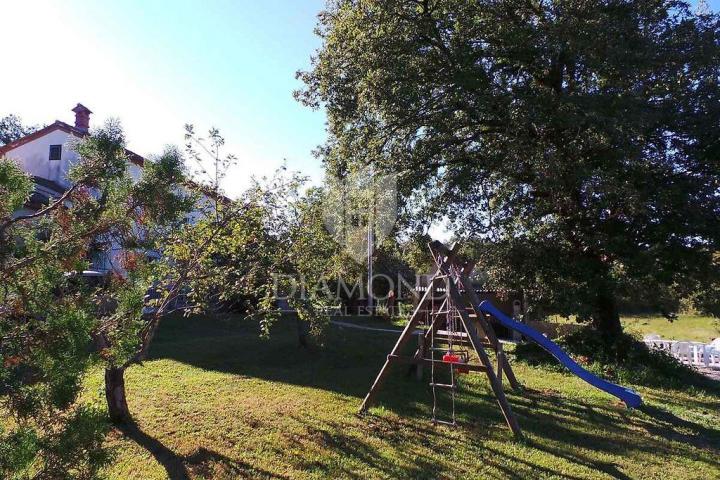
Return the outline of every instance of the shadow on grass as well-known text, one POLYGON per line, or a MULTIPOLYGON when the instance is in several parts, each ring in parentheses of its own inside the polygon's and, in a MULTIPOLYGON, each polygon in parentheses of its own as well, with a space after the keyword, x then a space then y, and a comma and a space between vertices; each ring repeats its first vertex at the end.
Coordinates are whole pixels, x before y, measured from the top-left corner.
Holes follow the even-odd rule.
POLYGON ((160 441, 144 432, 135 422, 128 422, 117 427, 119 431, 145 449, 154 457, 156 461, 162 465, 171 480, 189 480, 190 478, 188 470, 183 462, 183 458, 167 447, 160 441))
POLYGON ((269 339, 260 338, 260 333, 257 325, 245 320, 218 321, 195 318, 185 319, 169 318, 162 326, 150 352, 150 358, 167 358, 203 369, 328 390, 356 397, 363 397, 384 361, 384 355, 377 352, 389 352, 397 337, 393 334, 381 335, 331 327, 322 348, 303 348, 299 346, 294 322, 283 320, 276 324, 269 339))
MULTIPOLYGON (((704 449, 720 446, 720 430, 706 427, 690 422, 679 417, 671 412, 655 406, 645 405, 641 407, 641 411, 653 419, 655 422, 642 421, 641 426, 651 433, 658 436, 671 440, 680 442, 691 445, 697 448, 704 449)), ((720 459, 717 464, 720 465, 720 459)))
MULTIPOLYGON (((398 462, 388 462, 380 447, 374 446, 367 438, 349 434, 345 425, 331 422, 320 425, 314 425, 296 416, 294 419, 304 424, 304 428, 308 437, 340 455, 345 459, 350 458, 369 467, 376 472, 380 472, 385 478, 441 478, 442 469, 436 460, 416 450, 411 458, 398 453, 398 462)), ((325 465, 319 462, 302 460, 298 466, 304 471, 312 471, 328 477, 335 477, 365 479, 366 475, 349 466, 333 465, 332 471, 325 465)), ((396 435, 393 442, 406 442, 410 444, 418 440, 408 435, 396 435)), ((289 446, 303 447, 298 442, 290 440, 289 446)), ((281 456, 284 452, 278 452, 281 456)))
POLYGON ((217 452, 201 447, 190 455, 184 456, 178 454, 166 446, 159 440, 151 436, 144 431, 134 421, 117 426, 118 430, 149 452, 165 470, 169 480, 189 480, 197 476, 206 477, 212 476, 212 468, 217 465, 227 474, 233 478, 240 476, 244 478, 262 478, 279 479, 286 478, 257 468, 249 464, 232 459, 217 452))
POLYGON ((669 458, 673 456, 694 457, 697 461, 715 469, 720 467, 717 447, 720 443, 720 430, 706 427, 683 419, 659 407, 646 405, 638 410, 645 415, 631 414, 623 409, 600 409, 595 405, 566 398, 556 401, 553 397, 527 389, 521 397, 512 397, 513 406, 525 431, 532 434, 531 446, 567 461, 607 473, 614 478, 628 478, 615 464, 597 461, 584 454, 577 447, 619 456, 632 452, 669 458), (628 424, 638 428, 628 429, 628 424))
MULTIPOLYGON (((620 459, 628 454, 670 457, 687 456, 714 468, 720 467, 717 446, 720 442, 720 431, 685 420, 660 407, 646 406, 636 415, 614 407, 601 408, 595 403, 527 389, 521 393, 507 393, 523 429, 530 439, 523 444, 554 457, 559 461, 557 467, 507 454, 486 443, 489 438, 512 441, 493 396, 487 391, 485 378, 468 381, 457 397, 456 406, 464 440, 492 454, 483 456, 485 462, 509 478, 524 478, 535 473, 572 479, 581 477, 568 475, 561 465, 562 460, 619 478, 628 478, 621 465, 606 461, 606 453, 620 459)), ((245 322, 221 322, 198 319, 183 319, 163 325, 151 353, 152 358, 168 358, 203 369, 332 391, 359 399, 363 397, 396 339, 395 335, 372 334, 332 328, 322 349, 309 350, 298 347, 294 324, 278 324, 269 340, 261 340, 256 326, 245 322)), ((345 424, 326 422, 322 424, 301 417, 295 420, 305 425, 305 441, 315 442, 345 458, 360 462, 387 477, 434 478, 446 476, 457 467, 442 457, 442 446, 458 440, 458 436, 422 423, 418 418, 429 418, 429 391, 426 383, 403 379, 404 369, 397 368, 381 394, 381 402, 387 409, 414 420, 406 422, 370 415, 362 416, 360 436, 356 422, 345 424), (379 444, 391 449, 398 462, 387 462, 379 444), (427 454, 429 449, 440 449, 440 457, 427 454)), ((172 478, 188 478, 188 468, 203 470, 209 464, 218 464, 232 475, 250 472, 252 467, 202 448, 188 457, 178 457, 156 440, 138 430, 131 437, 155 456, 172 478)), ((350 465, 303 459, 298 460, 300 468, 320 474, 360 478, 350 465)), ((302 450, 303 443, 289 437, 287 446, 302 450)), ((253 471, 255 477, 272 476, 269 472, 253 471)), ((446 398, 440 408, 449 413, 450 405, 446 398)), ((284 445, 275 452, 278 456, 287 456, 284 445)))

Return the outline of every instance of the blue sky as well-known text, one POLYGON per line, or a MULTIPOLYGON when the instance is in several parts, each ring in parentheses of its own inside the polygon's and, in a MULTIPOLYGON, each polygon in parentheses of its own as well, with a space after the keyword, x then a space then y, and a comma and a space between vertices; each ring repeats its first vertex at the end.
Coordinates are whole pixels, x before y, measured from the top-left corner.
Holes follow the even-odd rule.
POLYGON ((318 182, 321 177, 320 163, 310 152, 324 140, 324 113, 307 110, 293 99, 292 91, 301 85, 294 77, 295 71, 309 66, 309 57, 320 44, 313 31, 323 0, 148 1, 90 2, 67 0, 62 2, 40 1, 9 2, 3 6, 3 33, 6 38, 15 38, 20 51, 13 52, 0 79, 0 116, 15 111, 28 123, 50 123, 56 119, 72 122, 71 108, 79 101, 93 110, 92 124, 96 125, 109 116, 121 118, 131 148, 144 155, 159 153, 166 144, 182 144, 183 124, 192 121, 201 132, 216 125, 227 138, 227 149, 239 155, 239 167, 227 178, 226 189, 234 195, 247 185, 249 174, 262 175, 270 173, 286 160, 289 167, 310 175, 318 182))
MULTIPOLYGON (((292 91, 300 86, 294 77, 295 71, 309 66, 309 57, 320 44, 312 31, 324 0, 227 0, 189 1, 132 0, 109 2, 23 0, 5 2, 2 7, 3 38, 12 39, 16 48, 7 51, 0 83, 0 115, 18 112, 27 123, 50 123, 56 119, 72 122, 71 108, 80 101, 94 111, 92 122, 96 125, 109 116, 121 118, 132 149, 143 155, 159 154, 166 144, 183 144, 183 123, 192 122, 200 132, 217 125, 227 139, 227 149, 239 156, 239 167, 228 176, 225 188, 233 196, 242 190, 251 175, 268 175, 285 161, 291 169, 300 170, 319 182, 322 175, 320 163, 310 152, 324 140, 324 114, 304 108, 292 98, 292 91)), ((708 2, 714 10, 720 9, 720 0, 708 2)))

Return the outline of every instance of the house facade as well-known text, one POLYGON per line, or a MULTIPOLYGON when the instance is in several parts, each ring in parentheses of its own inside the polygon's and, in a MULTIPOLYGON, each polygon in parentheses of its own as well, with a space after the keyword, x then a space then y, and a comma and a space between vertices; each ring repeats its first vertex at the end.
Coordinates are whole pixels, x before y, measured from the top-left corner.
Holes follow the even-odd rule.
MULTIPOLYGON (((41 129, 0 147, 0 157, 6 157, 17 162, 24 171, 31 176, 34 183, 34 189, 24 208, 16 212, 16 216, 35 212, 55 199, 59 198, 71 185, 68 176, 69 169, 80 159, 74 148, 77 142, 89 134, 91 111, 80 103, 71 110, 75 115, 74 126, 58 120, 41 129)), ((91 273, 106 273, 112 271, 122 272, 120 258, 122 251, 119 245, 113 244, 101 251, 94 252, 91 256, 91 273)), ((126 150, 128 161, 127 170, 133 179, 139 179, 146 159, 130 150, 126 150)), ((190 215, 191 221, 197 218, 199 212, 194 212, 190 215)), ((202 198, 201 203, 213 202, 212 198, 202 198)))

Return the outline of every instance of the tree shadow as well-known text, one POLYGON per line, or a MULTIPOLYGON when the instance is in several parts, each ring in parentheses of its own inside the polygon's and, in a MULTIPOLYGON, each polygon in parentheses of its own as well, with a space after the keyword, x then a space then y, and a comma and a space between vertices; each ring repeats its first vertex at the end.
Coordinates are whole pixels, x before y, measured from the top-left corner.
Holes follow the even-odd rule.
POLYGON ((200 447, 190 455, 180 455, 169 448, 160 441, 143 431, 136 422, 132 421, 117 426, 118 430, 149 452, 165 470, 169 480, 189 480, 196 476, 207 478, 213 475, 211 469, 215 466, 219 466, 229 478, 235 478, 239 476, 243 478, 257 478, 280 479, 288 478, 258 468, 245 462, 238 461, 204 447, 200 447))
POLYGON ((393 335, 375 335, 371 333, 331 327, 320 348, 304 348, 299 346, 294 323, 280 320, 274 327, 269 338, 261 338, 257 325, 247 321, 219 322, 215 320, 180 319, 169 318, 162 326, 150 352, 150 358, 158 359, 163 358, 174 360, 203 369, 322 389, 360 398, 364 395, 386 358, 380 352, 389 352, 397 337, 393 335))
MULTIPOLYGON (((294 325, 277 325, 269 340, 261 340, 253 325, 246 323, 215 327, 192 322, 188 325, 177 325, 161 331, 151 353, 152 358, 166 358, 204 369, 335 392, 359 399, 363 397, 397 338, 393 335, 380 335, 332 328, 322 348, 311 350, 299 348, 294 325)), ((720 464, 713 456, 720 441, 720 431, 685 420, 659 407, 647 406, 639 410, 647 416, 629 414, 615 406, 604 408, 593 402, 526 389, 522 392, 507 392, 522 429, 532 438, 528 446, 568 462, 618 478, 628 478, 618 464, 602 460, 605 453, 619 458, 629 451, 640 455, 677 454, 673 449, 692 446, 703 450, 698 461, 717 468, 720 464), (649 434, 654 438, 642 439, 649 434)), ((377 436, 392 446, 393 454, 402 460, 399 465, 384 461, 378 446, 338 423, 318 424, 302 417, 295 420, 305 424, 308 438, 343 456, 351 458, 390 478, 443 478, 454 466, 439 467, 437 459, 415 449, 412 454, 402 444, 426 446, 445 434, 443 430, 420 426, 419 417, 429 417, 429 390, 426 382, 404 379, 406 370, 397 367, 379 397, 384 407, 400 415, 412 418, 411 427, 397 424, 385 417, 364 416, 362 430, 369 436, 377 436)), ((544 466, 527 459, 512 457, 485 443, 490 436, 512 441, 493 396, 486 388, 486 380, 481 378, 461 390, 457 402, 458 417, 469 442, 477 442, 493 454, 487 456, 493 468, 510 478, 526 478, 527 471, 564 478, 576 478, 558 468, 544 466), (507 466, 513 463, 521 464, 523 472, 517 473, 507 466)), ((254 470, 252 466, 202 448, 188 456, 178 456, 151 437, 136 432, 136 441, 153 454, 172 478, 187 478, 196 471, 205 476, 202 470, 218 464, 230 476, 274 477, 270 472, 254 470)), ((337 473, 348 478, 360 478, 360 474, 347 465, 300 458, 295 460, 303 469, 325 475, 337 473)), ((448 442, 457 441, 457 436, 448 436, 448 442)), ((298 440, 288 438, 289 446, 298 440)), ((288 455, 279 449, 277 455, 288 455)))
POLYGON ((616 409, 600 410, 594 405, 581 401, 565 398, 560 402, 556 402, 553 396, 547 396, 529 389, 522 397, 513 397, 513 406, 525 431, 531 433, 534 439, 531 443, 532 447, 591 469, 602 471, 616 478, 628 478, 616 465, 595 459, 581 453, 581 449, 557 447, 552 445, 589 446, 594 451, 617 455, 633 452, 651 455, 676 455, 684 449, 695 448, 696 461, 704 463, 713 468, 719 468, 718 449, 720 442, 720 430, 706 427, 683 419, 659 407, 645 405, 638 410, 650 418, 616 409), (598 426, 603 426, 599 433, 595 433, 598 426), (628 424, 638 428, 628 429, 628 424), (661 440, 672 442, 668 444, 661 440))
POLYGON ((276 479, 287 479, 287 476, 280 475, 261 469, 246 462, 239 461, 200 446, 193 454, 184 457, 184 461, 191 466, 193 473, 204 478, 213 478, 215 474, 211 471, 210 467, 214 465, 219 466, 223 472, 222 476, 230 478, 253 478, 276 479))
POLYGON ((651 433, 669 440, 685 443, 701 449, 716 448, 720 443, 720 430, 706 427, 683 419, 672 413, 659 407, 648 405, 644 405, 639 409, 653 419, 655 423, 649 422, 642 419, 637 421, 637 423, 651 433))
POLYGON ((134 420, 117 426, 119 431, 145 449, 154 457, 156 461, 162 465, 171 480, 190 480, 189 473, 183 461, 183 457, 177 454, 158 440, 144 432, 134 420))
MULTIPOLYGON (((402 467, 395 463, 387 462, 380 450, 365 439, 349 435, 343 426, 332 422, 321 426, 315 426, 305 422, 302 418, 296 417, 295 419, 303 423, 307 435, 315 441, 344 458, 351 458, 373 469, 388 478, 436 478, 440 476, 441 470, 436 462, 416 450, 411 462, 404 461, 402 467)), ((299 467, 305 471, 312 470, 327 476, 331 476, 356 479, 360 480, 366 478, 366 472, 359 472, 348 466, 334 465, 333 471, 326 470, 326 466, 313 461, 301 460, 299 467)), ((408 442, 412 440, 406 437, 396 441, 408 442)), ((292 446, 296 442, 292 440, 288 443, 292 446)), ((395 453, 399 455, 397 449, 395 453)))

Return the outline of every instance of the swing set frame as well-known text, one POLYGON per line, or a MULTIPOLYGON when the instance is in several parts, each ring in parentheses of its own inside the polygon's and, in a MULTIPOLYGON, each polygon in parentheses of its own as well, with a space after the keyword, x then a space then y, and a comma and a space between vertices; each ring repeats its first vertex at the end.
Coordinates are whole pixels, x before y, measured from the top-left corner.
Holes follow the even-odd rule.
MULTIPOLYGON (((507 424, 516 437, 522 437, 522 432, 516 417, 507 399, 503 386, 504 376, 513 390, 520 390, 521 386, 517 380, 499 341, 492 327, 479 308, 480 301, 470 282, 469 277, 474 267, 474 263, 462 260, 458 257, 459 244, 449 248, 439 241, 434 241, 428 244, 437 265, 437 269, 421 299, 381 369, 360 407, 360 413, 364 413, 373 404, 393 365, 398 364, 431 365, 434 383, 434 367, 448 365, 451 370, 451 375, 455 375, 454 369, 460 367, 468 371, 485 372, 494 395, 507 424), (437 289, 444 286, 445 290, 445 301, 449 312, 451 305, 464 335, 463 341, 477 356, 479 363, 454 363, 427 357, 425 352, 434 347, 435 335, 443 336, 440 328, 447 318, 431 313, 429 325, 418 341, 418 348, 413 356, 402 356, 401 352, 407 343, 414 336, 426 317, 426 307, 431 303, 434 310, 434 297, 437 289), (497 359, 497 368, 494 367, 486 351, 486 347, 493 350, 497 359)), ((447 330, 446 338, 454 333, 447 330)), ((436 421, 433 411, 433 421, 437 423, 447 423, 436 421)))

